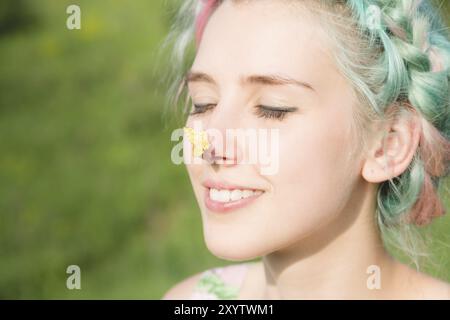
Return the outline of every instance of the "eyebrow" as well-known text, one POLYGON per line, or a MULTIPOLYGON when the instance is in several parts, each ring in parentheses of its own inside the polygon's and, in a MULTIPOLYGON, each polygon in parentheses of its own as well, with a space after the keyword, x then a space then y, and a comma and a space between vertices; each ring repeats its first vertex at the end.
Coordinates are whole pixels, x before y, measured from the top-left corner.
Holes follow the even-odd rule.
MULTIPOLYGON (((249 84, 272 85, 272 86, 279 85, 294 85, 298 86, 315 91, 313 87, 309 84, 305 82, 290 78, 285 76, 274 74, 267 74, 263 75, 257 75, 241 76, 240 81, 243 84, 249 84)), ((185 83, 194 82, 205 82, 217 85, 217 84, 213 77, 205 73, 201 72, 196 72, 191 70, 186 73, 185 79, 185 83)))

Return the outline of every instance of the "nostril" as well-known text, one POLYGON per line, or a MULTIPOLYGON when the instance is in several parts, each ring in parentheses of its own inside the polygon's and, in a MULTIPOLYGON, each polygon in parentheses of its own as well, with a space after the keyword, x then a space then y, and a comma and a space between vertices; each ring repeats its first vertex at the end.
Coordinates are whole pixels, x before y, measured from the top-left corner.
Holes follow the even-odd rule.
POLYGON ((206 161, 211 164, 211 163, 215 162, 215 151, 211 144, 210 147, 206 150, 205 151, 202 155, 202 159, 206 161))
POLYGON ((227 164, 230 160, 225 156, 216 156, 214 150, 210 151, 209 150, 202 154, 202 156, 203 160, 207 161, 210 164, 227 164))
POLYGON ((237 164, 237 160, 234 156, 225 154, 222 152, 217 152, 216 148, 213 143, 210 143, 208 148, 204 152, 201 156, 201 158, 207 162, 207 163, 216 165, 220 164, 221 165, 230 165, 237 164))

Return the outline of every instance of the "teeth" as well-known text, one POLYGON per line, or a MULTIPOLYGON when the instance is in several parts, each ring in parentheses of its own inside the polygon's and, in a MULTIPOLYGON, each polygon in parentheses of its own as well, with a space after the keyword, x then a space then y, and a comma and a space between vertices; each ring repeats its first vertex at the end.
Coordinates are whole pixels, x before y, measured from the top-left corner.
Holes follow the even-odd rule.
POLYGON ((230 200, 230 192, 227 190, 220 190, 218 193, 218 197, 220 202, 229 202, 230 200))
POLYGON ((244 196, 242 197, 246 197, 245 198, 253 195, 253 191, 251 190, 244 190, 242 195, 244 196))
POLYGON ((241 190, 235 189, 237 190, 233 190, 230 194, 230 198, 232 201, 236 201, 241 199, 242 197, 243 192, 241 190))
POLYGON ((209 195, 211 199, 211 200, 224 203, 227 202, 233 201, 237 201, 241 199, 250 197, 250 196, 262 194, 262 191, 258 190, 254 190, 256 191, 246 189, 242 190, 238 189, 230 190, 224 190, 226 189, 220 190, 212 188, 209 191, 209 195))

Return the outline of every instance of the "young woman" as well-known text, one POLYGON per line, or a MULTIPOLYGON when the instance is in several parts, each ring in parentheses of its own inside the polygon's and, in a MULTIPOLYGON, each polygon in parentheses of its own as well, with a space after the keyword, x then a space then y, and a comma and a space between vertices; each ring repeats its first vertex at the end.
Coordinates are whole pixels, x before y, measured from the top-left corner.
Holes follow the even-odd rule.
POLYGON ((407 253, 415 261, 424 254, 416 230, 446 212, 441 200, 446 195, 443 182, 448 173, 450 153, 449 87, 450 69, 450 44, 446 28, 435 9, 427 0, 247 0, 197 1, 184 1, 169 39, 175 40, 174 63, 185 61, 190 41, 195 35, 195 57, 187 72, 179 73, 174 88, 180 88, 175 100, 185 91, 190 102, 186 127, 195 127, 195 123, 223 134, 229 129, 277 130, 278 144, 275 154, 279 166, 274 174, 262 174, 260 162, 239 162, 248 152, 242 144, 208 137, 205 148, 201 148, 200 162, 186 164, 201 214, 206 245, 213 255, 236 263, 199 273, 175 285, 163 296, 167 299, 450 299, 450 285, 393 259, 386 250, 386 241, 407 253))

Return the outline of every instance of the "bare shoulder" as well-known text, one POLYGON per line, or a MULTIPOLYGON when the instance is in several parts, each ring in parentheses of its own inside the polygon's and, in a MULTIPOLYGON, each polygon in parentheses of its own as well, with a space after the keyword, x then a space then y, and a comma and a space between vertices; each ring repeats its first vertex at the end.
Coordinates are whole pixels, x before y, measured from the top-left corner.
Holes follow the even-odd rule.
POLYGON ((440 279, 433 277, 429 275, 415 270, 407 266, 403 265, 402 268, 403 275, 406 276, 405 280, 407 280, 405 283, 410 287, 409 290, 412 296, 409 298, 416 299, 441 299, 450 300, 450 283, 440 279))
POLYGON ((197 283, 200 279, 204 271, 202 271, 190 276, 174 285, 166 292, 162 298, 162 300, 184 300, 189 298, 193 291, 197 283))
POLYGON ((444 281, 427 275, 421 274, 422 280, 421 279, 423 290, 423 299, 443 299, 450 300, 450 284, 444 281))
POLYGON ((220 270, 220 274, 224 276, 229 279, 239 275, 240 271, 242 275, 242 272, 248 268, 241 268, 244 266, 250 266, 249 270, 253 270, 256 265, 256 262, 244 262, 242 263, 238 263, 207 269, 190 276, 174 285, 166 292, 162 298, 162 300, 183 300, 188 299, 193 295, 194 290, 203 274, 207 271, 216 270, 220 270))

